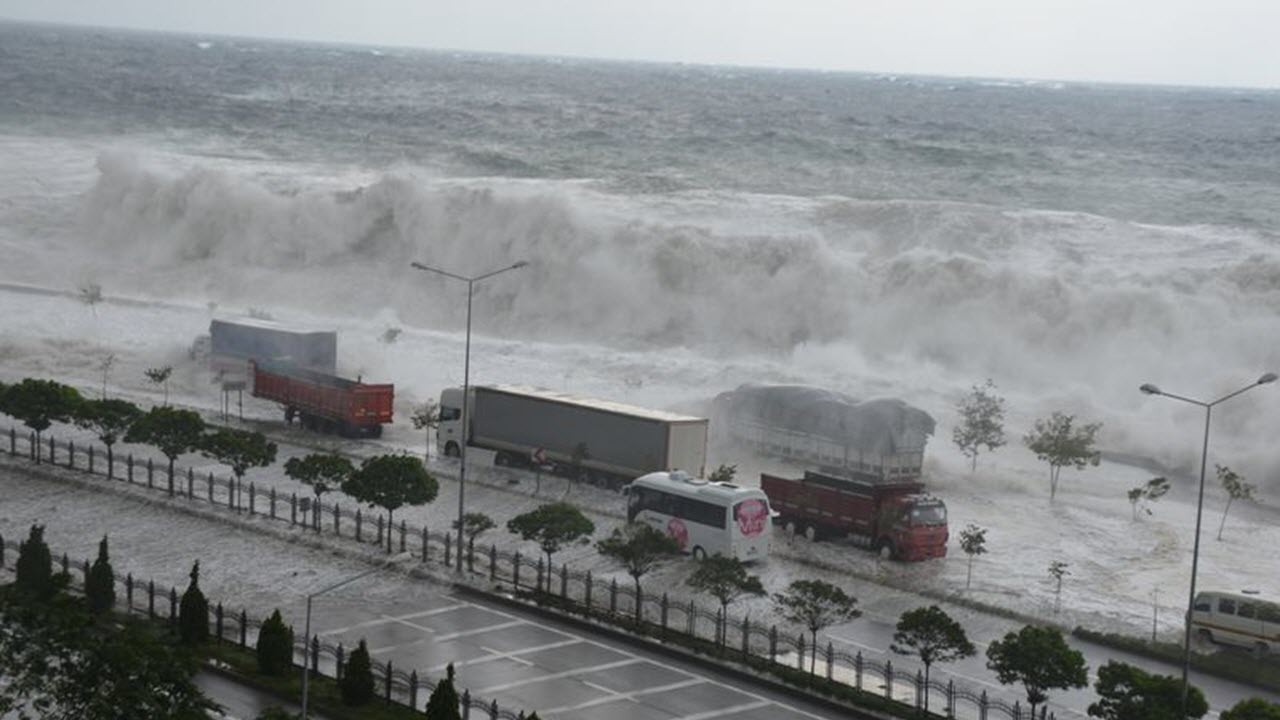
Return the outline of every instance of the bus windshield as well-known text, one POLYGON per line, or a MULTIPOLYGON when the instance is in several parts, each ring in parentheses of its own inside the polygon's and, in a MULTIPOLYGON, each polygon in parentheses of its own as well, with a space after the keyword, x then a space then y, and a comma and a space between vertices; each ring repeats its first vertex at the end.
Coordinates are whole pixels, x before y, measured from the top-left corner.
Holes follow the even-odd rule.
POLYGON ((940 503, 933 503, 929 504, 922 504, 913 506, 910 512, 910 524, 916 526, 941 525, 947 523, 946 506, 940 503))

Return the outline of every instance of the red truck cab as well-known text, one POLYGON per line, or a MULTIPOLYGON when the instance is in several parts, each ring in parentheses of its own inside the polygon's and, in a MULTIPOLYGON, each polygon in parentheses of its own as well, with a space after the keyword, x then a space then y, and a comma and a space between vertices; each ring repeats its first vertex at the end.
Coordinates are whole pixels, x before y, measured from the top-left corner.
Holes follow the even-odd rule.
POLYGON ((778 516, 777 521, 790 530, 817 539, 822 536, 846 536, 855 543, 899 560, 914 561, 945 557, 948 538, 947 511, 943 501, 924 492, 923 484, 917 480, 885 480, 869 477, 845 477, 807 471, 803 478, 791 479, 765 474, 761 475, 761 486, 778 516))

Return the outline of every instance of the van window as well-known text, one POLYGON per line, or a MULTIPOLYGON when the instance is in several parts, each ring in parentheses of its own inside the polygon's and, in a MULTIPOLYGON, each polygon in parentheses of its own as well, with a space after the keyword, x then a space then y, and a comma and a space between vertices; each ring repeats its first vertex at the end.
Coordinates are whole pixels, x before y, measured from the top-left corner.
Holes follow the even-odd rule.
POLYGON ((1276 605, 1271 603, 1260 603, 1258 609, 1258 616, 1262 621, 1270 623, 1276 623, 1280 624, 1280 605, 1276 605))
POLYGON ((1234 615, 1236 612, 1236 605, 1234 599, 1220 598, 1218 604, 1217 612, 1223 614, 1234 615))
POLYGON ((1237 613, 1239 617, 1252 619, 1256 617, 1255 607, 1252 603, 1242 602, 1238 605, 1237 613))

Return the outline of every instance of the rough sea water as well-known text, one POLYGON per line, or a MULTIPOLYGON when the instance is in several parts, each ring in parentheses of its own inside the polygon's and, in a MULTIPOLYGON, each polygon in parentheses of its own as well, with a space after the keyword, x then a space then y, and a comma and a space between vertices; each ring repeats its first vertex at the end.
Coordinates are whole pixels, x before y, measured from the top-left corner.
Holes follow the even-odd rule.
MULTIPOLYGON (((743 382, 810 383, 862 397, 905 397, 941 420, 933 449, 948 445, 953 404, 968 387, 991 377, 1009 398, 1013 446, 1034 419, 1059 408, 1103 423, 1105 447, 1185 468, 1198 458, 1199 412, 1136 392, 1143 381, 1196 397, 1214 398, 1280 366, 1280 92, 907 77, 521 57, 0 24, 0 280, 69 290, 96 283, 109 295, 307 318, 457 337, 465 314, 462 288, 410 269, 413 259, 467 274, 527 259, 529 268, 476 285, 477 335, 510 343, 503 352, 535 360, 482 366, 492 379, 559 386, 579 372, 578 390, 656 404, 696 403, 743 382), (534 377, 498 377, 516 367, 534 377)), ((1279 476, 1280 386, 1258 389, 1215 414, 1215 457, 1267 486, 1279 476)), ((397 383, 431 395, 445 382, 407 376, 411 358, 384 364, 397 383)), ((356 343, 344 343, 348 363, 366 364, 356 343)))

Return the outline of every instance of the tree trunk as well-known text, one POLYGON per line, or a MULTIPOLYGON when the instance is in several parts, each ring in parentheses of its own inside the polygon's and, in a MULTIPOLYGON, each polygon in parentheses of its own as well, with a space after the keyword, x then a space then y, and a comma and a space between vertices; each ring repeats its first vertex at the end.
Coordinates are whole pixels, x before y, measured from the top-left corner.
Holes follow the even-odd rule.
POLYGON ((974 558, 973 554, 969 555, 967 571, 966 588, 968 590, 971 586, 972 564, 974 558))
POLYGON ((924 687, 923 692, 924 710, 927 716, 929 709, 929 692, 930 670, 930 663, 924 663, 924 687))
POLYGON ((1229 510, 1234 498, 1229 496, 1228 502, 1224 510, 1224 513, 1221 520, 1219 531, 1217 535, 1217 540, 1222 541, 1222 535, 1229 510))
POLYGON ((641 587, 639 576, 633 576, 635 584, 635 622, 637 629, 640 627, 642 620, 641 587))
POLYGON ((108 480, 113 480, 113 444, 106 444, 108 468, 108 480))
POLYGON ((816 642, 816 629, 810 634, 812 635, 811 652, 811 675, 816 675, 816 651, 817 647, 816 642))
POLYGON ((977 455, 976 448, 975 451, 971 458, 971 475, 976 473, 976 469, 977 455))
POLYGON ((1059 477, 1060 467, 1051 465, 1050 470, 1051 496, 1051 502, 1056 498, 1056 489, 1059 477))
POLYGON ((176 457, 170 457, 168 465, 168 492, 171 497, 174 493, 174 466, 176 457))

